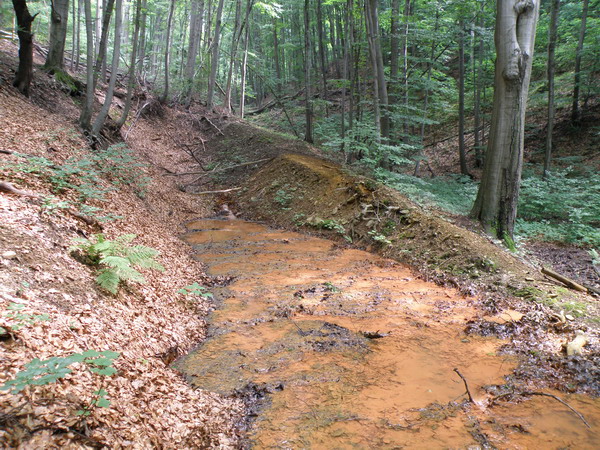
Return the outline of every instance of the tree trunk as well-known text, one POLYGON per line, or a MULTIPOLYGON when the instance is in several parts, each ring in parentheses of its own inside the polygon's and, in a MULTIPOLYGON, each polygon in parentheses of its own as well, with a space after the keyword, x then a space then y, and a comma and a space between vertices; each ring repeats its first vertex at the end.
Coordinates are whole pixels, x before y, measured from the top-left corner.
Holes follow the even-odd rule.
POLYGON ((135 8, 134 30, 132 48, 128 73, 128 81, 126 98, 124 108, 121 117, 117 122, 117 126, 119 129, 125 124, 131 107, 133 91, 136 83, 136 66, 137 50, 139 39, 141 8, 141 0, 135 0, 135 8))
MULTIPOLYGON (((107 0, 102 20, 102 30, 101 35, 95 67, 93 84, 95 89, 97 84, 99 75, 104 72, 103 69, 107 54, 107 48, 109 29, 110 21, 115 0, 107 0)), ((105 82, 105 76, 102 81, 105 82)))
POLYGON ((118 71, 120 56, 120 48, 122 29, 122 0, 116 0, 115 19, 115 38, 111 68, 111 74, 107 91, 105 96, 105 100, 101 110, 95 120, 92 130, 92 136, 98 136, 108 115, 112 102, 118 71))
POLYGON ((91 0, 83 0, 84 4, 84 11, 86 27, 86 31, 87 47, 86 45, 87 61, 86 98, 81 113, 79 121, 82 128, 86 132, 90 129, 90 125, 93 107, 94 93, 94 36, 93 38, 94 25, 91 7, 91 0))
POLYGON ((27 5, 26 0, 14 0, 12 1, 15 12, 18 27, 19 47, 19 63, 13 84, 24 96, 29 97, 30 91, 30 85, 33 78, 33 41, 32 24, 37 14, 31 17, 27 5))
POLYGON ((579 108, 579 100, 581 76, 580 72, 583 47, 586 33, 586 26, 589 0, 583 0, 583 6, 581 23, 580 28, 580 33, 576 51, 574 83, 573 97, 571 121, 574 126, 579 126, 581 119, 581 112, 579 108))
MULTIPOLYGON (((473 65, 477 64, 476 74, 474 74, 474 139, 475 161, 475 165, 478 169, 483 166, 483 153, 482 149, 483 145, 483 127, 481 123, 481 98, 483 71, 484 47, 484 39, 482 34, 477 42, 477 47, 474 51, 478 57, 474 58, 473 65)), ((479 32, 482 33, 485 23, 485 3, 482 2, 479 14, 479 32)))
POLYGON ((278 25, 277 17, 272 17, 273 41, 273 49, 274 61, 276 76, 276 92, 279 94, 281 90, 282 78, 282 74, 279 53, 278 25))
POLYGON ((555 63, 555 51, 557 36, 558 16, 560 5, 560 0, 552 0, 551 7, 551 14, 549 27, 548 48, 547 77, 548 75, 548 109, 547 126, 546 147, 543 172, 543 178, 546 179, 549 171, 551 159, 553 142, 552 137, 554 125, 555 109, 554 101, 555 89, 554 83, 555 63))
POLYGON ((209 108, 213 107, 214 101, 214 92, 216 83, 216 79, 219 62, 220 49, 221 27, 223 6, 224 0, 219 0, 216 13, 215 26, 214 39, 212 43, 211 70, 209 78, 207 98, 207 105, 209 108))
POLYGON ((248 53, 249 41, 250 21, 246 27, 244 47, 244 54, 242 63, 241 74, 241 84, 240 107, 240 117, 244 119, 245 109, 245 96, 246 92, 247 70, 247 65, 248 53))
POLYGON ((311 49, 310 32, 309 5, 309 0, 304 0, 304 23, 305 27, 304 34, 304 54, 305 76, 305 115, 306 119, 305 134, 304 140, 309 143, 313 143, 313 114, 312 105, 311 82, 310 78, 311 74, 311 57, 310 53, 311 49))
POLYGON ((322 0, 317 0, 317 22, 318 44, 320 60, 322 80, 323 86, 322 84, 323 99, 327 100, 327 65, 325 49, 324 40, 324 30, 322 10, 322 0))
POLYGON ((204 6, 203 0, 194 0, 191 5, 190 26, 188 51, 187 56, 187 60, 185 68, 185 83, 187 90, 185 97, 186 98, 185 105, 187 109, 190 105, 192 100, 193 92, 194 77, 196 66, 196 62, 200 40, 200 34, 202 30, 202 17, 204 6))
POLYGON ((166 39, 164 59, 164 65, 165 87, 162 95, 159 100, 159 101, 163 103, 167 101, 168 96, 169 92, 169 78, 170 60, 172 25, 175 3, 176 0, 171 0, 170 9, 169 9, 166 32, 166 39))
POLYGON ((231 100, 232 82, 234 65, 237 54, 238 43, 241 36, 242 29, 241 12, 242 0, 236 0, 236 6, 234 27, 231 42, 230 58, 225 91, 224 107, 225 113, 230 113, 232 110, 231 100))
POLYGON ((52 72, 56 69, 60 70, 64 70, 64 55, 65 43, 67 32, 69 8, 69 0, 52 0, 51 5, 51 18, 49 40, 49 48, 47 57, 44 68, 52 72))
POLYGON ((465 132, 465 59, 464 25, 464 21, 461 16, 459 23, 459 74, 458 86, 459 94, 459 109, 458 113, 459 117, 458 128, 459 150, 459 157, 461 174, 464 175, 470 176, 467 165, 466 157, 465 138, 464 134, 465 132))
POLYGON ((146 39, 147 17, 147 0, 142 0, 141 11, 141 22, 140 33, 137 58, 138 62, 137 74, 142 80, 143 84, 145 76, 145 72, 146 46, 146 39))
POLYGON ((497 11, 495 37, 496 51, 494 105, 490 135, 481 182, 473 209, 471 214, 481 222, 486 232, 492 233, 510 245, 513 235, 521 177, 524 141, 524 131, 526 104, 532 65, 536 26, 539 10, 539 3, 531 0, 497 0, 497 11))

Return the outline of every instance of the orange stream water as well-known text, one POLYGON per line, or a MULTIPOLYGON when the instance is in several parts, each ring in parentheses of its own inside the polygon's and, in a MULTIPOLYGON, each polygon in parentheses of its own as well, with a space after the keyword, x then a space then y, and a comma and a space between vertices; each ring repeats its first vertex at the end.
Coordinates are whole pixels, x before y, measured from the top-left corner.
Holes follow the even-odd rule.
POLYGON ((326 449, 371 448, 478 448, 477 433, 484 433, 489 443, 499 448, 600 448, 600 402, 581 396, 561 396, 587 417, 591 430, 561 403, 538 396, 524 402, 485 407, 484 384, 501 384, 516 362, 495 354, 502 342, 494 338, 466 337, 463 332, 466 322, 478 314, 471 299, 462 297, 455 291, 422 281, 406 267, 363 251, 339 248, 334 242, 289 232, 275 231, 257 224, 240 221, 203 220, 190 224, 186 241, 194 245, 197 258, 206 263, 210 274, 236 277, 228 287, 214 290, 223 303, 211 316, 211 338, 178 364, 181 370, 200 388, 228 394, 253 382, 271 387, 270 402, 255 422, 249 436, 255 448, 326 449), (454 367, 466 377, 477 403, 461 409, 465 388, 454 367), (379 333, 380 339, 366 339, 368 333, 379 333))

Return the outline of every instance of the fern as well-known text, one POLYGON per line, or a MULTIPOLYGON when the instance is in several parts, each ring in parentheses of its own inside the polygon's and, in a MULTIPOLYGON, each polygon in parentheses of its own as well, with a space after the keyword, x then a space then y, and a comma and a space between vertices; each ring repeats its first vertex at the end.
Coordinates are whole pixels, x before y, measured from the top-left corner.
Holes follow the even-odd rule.
POLYGON ((128 234, 120 236, 114 241, 108 240, 101 234, 97 234, 91 239, 79 238, 75 240, 76 245, 72 249, 80 253, 84 262, 100 268, 96 281, 99 286, 115 295, 121 283, 126 281, 144 283, 146 278, 135 268, 146 269, 151 269, 163 271, 164 267, 154 259, 160 254, 157 250, 141 245, 128 245, 136 238, 136 234, 128 234))

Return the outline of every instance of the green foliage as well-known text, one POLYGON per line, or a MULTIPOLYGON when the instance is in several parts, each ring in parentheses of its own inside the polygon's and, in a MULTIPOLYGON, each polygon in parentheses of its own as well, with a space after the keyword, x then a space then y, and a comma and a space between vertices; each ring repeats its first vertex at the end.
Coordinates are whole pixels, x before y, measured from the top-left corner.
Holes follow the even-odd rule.
POLYGON ((600 265, 600 256, 599 252, 595 249, 590 249, 588 252, 590 255, 592 259, 592 264, 595 265, 600 265))
POLYGON ((130 281, 145 283, 145 278, 134 267, 163 271, 164 267, 155 260, 159 252, 152 248, 141 245, 128 246, 137 236, 133 234, 129 234, 118 237, 115 241, 106 240, 103 234, 97 234, 91 239, 79 238, 74 241, 78 244, 71 249, 81 252, 86 262, 100 268, 96 281, 102 288, 113 294, 117 293, 120 283, 130 281))
POLYGON ((376 230, 372 230, 368 232, 368 234, 374 241, 383 245, 391 245, 392 243, 388 238, 387 240, 386 236, 380 233, 376 230))
POLYGON ((213 294, 210 292, 203 286, 196 282, 183 288, 177 291, 179 293, 188 296, 198 296, 204 298, 212 298, 213 294))
POLYGON ((333 293, 337 293, 341 292, 341 289, 336 286, 331 282, 328 281, 323 283, 324 288, 328 291, 333 293))
MULTIPOLYGON (((34 314, 26 313, 22 312, 25 307, 25 305, 17 303, 11 302, 7 308, 9 311, 5 316, 9 319, 15 323, 11 327, 12 331, 17 331, 24 327, 30 326, 38 322, 51 320, 48 314, 34 314)), ((0 327, 0 332, 5 332, 7 331, 0 327)))
POLYGON ((527 238, 535 238, 550 241, 561 241, 594 247, 600 246, 600 174, 579 168, 571 167, 564 169, 556 169, 544 180, 532 170, 526 170, 524 174, 519 204, 519 219, 516 225, 516 233, 527 238))
POLYGON ((13 393, 19 393, 28 386, 32 385, 36 386, 52 383, 64 377, 73 371, 68 367, 75 363, 82 363, 86 364, 89 370, 94 373, 105 376, 109 376, 114 375, 117 371, 112 365, 115 359, 119 357, 121 353, 110 351, 104 351, 88 350, 81 353, 75 353, 67 357, 52 357, 46 360, 42 360, 35 358, 25 365, 25 369, 17 373, 15 379, 8 381, 0 387, 0 390, 9 390, 13 393))
POLYGON ((326 219, 318 222, 313 225, 314 227, 322 229, 331 230, 336 232, 340 235, 347 241, 351 243, 352 242, 352 238, 346 234, 345 228, 338 222, 334 219, 326 219))
POLYGON ((287 208, 290 204, 293 199, 293 194, 287 192, 283 189, 278 189, 280 190, 277 190, 274 196, 274 201, 279 204, 283 208, 287 208))

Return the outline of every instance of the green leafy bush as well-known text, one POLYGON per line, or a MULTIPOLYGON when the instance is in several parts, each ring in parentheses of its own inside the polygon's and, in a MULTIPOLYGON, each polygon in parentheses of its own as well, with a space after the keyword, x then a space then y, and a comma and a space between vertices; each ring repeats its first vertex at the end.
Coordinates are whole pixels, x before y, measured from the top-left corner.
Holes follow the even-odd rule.
MULTIPOLYGON (((9 311, 5 316, 9 319, 15 323, 11 327, 12 331, 17 331, 22 328, 33 325, 37 322, 44 321, 50 321, 49 314, 35 314, 25 313, 21 311, 25 308, 25 305, 17 303, 11 302, 7 308, 9 311)), ((0 328, 0 332, 7 332, 1 326, 0 328)))
POLYGON ((71 249, 80 252, 81 259, 88 264, 100 268, 96 281, 102 288, 114 294, 117 293, 120 283, 130 281, 145 283, 145 278, 133 267, 152 269, 163 271, 164 267, 155 260, 159 252, 152 248, 141 245, 128 246, 137 236, 133 234, 129 234, 118 237, 115 241, 108 240, 101 234, 96 234, 91 239, 79 238, 75 240, 77 244, 71 249))

